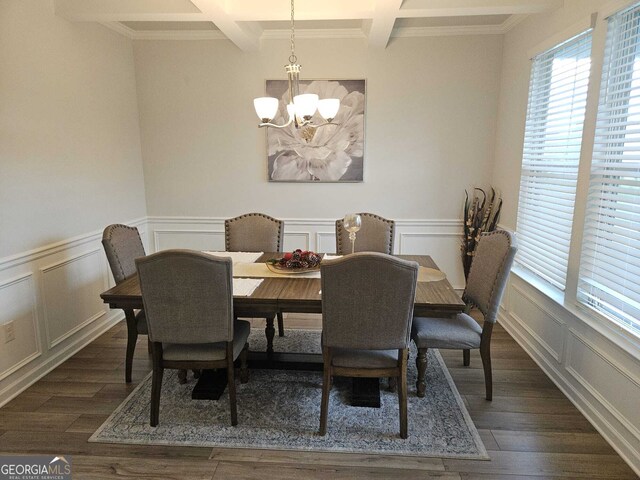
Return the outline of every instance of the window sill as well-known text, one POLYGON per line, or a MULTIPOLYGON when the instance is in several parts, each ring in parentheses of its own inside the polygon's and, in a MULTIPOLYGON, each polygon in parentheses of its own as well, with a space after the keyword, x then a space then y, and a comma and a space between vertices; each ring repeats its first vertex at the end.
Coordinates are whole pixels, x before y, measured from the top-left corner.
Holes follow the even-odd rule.
POLYGON ((572 303, 567 301, 563 292, 552 286, 534 274, 519 266, 514 266, 511 271, 512 273, 545 296, 568 314, 576 318, 620 348, 635 359, 640 361, 640 336, 620 324, 579 303, 572 303))
POLYGON ((564 306, 564 291, 560 290, 525 268, 514 264, 510 272, 514 274, 560 306, 564 306))

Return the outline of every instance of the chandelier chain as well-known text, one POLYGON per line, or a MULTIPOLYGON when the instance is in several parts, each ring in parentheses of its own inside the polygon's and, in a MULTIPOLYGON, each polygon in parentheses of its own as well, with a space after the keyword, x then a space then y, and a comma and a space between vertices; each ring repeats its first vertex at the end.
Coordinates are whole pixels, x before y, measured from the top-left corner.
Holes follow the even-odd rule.
POLYGON ((291 34, 290 38, 291 48, 291 54, 289 60, 292 64, 297 62, 297 58, 295 54, 295 31, 294 8, 294 0, 291 0, 291 34))

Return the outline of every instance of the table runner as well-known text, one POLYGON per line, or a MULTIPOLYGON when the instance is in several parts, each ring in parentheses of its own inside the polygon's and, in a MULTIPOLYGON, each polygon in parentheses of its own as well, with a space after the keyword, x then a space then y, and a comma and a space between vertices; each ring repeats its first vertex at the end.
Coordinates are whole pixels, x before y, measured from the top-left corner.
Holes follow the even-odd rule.
MULTIPOLYGON (((320 271, 316 270, 311 272, 290 274, 273 272, 263 263, 236 263, 233 268, 233 277, 265 278, 269 277, 282 278, 320 278, 320 271)), ((442 272, 435 269, 420 266, 418 274, 418 282, 434 282, 444 280, 447 276, 442 272)))
POLYGON ((286 273, 276 273, 268 269, 265 263, 238 263, 233 265, 233 277, 244 277, 263 278, 267 277, 286 278, 320 278, 320 271, 318 270, 302 273, 294 273, 290 274, 286 273))
POLYGON ((203 253, 216 256, 222 257, 226 257, 231 258, 234 264, 239 263, 252 263, 256 261, 265 252, 232 252, 210 251, 203 251, 203 253))

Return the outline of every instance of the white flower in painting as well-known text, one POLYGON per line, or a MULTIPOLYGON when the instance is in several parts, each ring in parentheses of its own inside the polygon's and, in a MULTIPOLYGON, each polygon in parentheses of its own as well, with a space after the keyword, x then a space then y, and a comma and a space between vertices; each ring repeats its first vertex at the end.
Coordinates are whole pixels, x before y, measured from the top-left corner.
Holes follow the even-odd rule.
MULTIPOLYGON (((337 181, 344 175, 352 161, 352 157, 363 157, 364 133, 364 94, 356 91, 350 93, 339 82, 313 81, 302 93, 316 93, 321 98, 339 98, 340 108, 334 120, 335 125, 327 125, 317 129, 312 139, 308 143, 303 137, 303 129, 297 129, 292 125, 283 129, 270 129, 269 134, 268 156, 276 155, 271 176, 273 180, 318 181, 337 181)), ((280 102, 279 117, 274 123, 284 123, 289 92, 285 92, 280 102)), ((324 123, 322 119, 317 113, 313 120, 315 124, 324 123)))

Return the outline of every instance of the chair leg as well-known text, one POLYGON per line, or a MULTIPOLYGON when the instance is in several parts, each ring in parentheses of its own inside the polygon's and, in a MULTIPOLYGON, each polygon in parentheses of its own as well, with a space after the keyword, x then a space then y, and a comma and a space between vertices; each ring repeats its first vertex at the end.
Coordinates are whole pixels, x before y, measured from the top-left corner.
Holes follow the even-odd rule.
POLYGON ((491 364, 490 349, 490 345, 488 342, 480 347, 480 353, 483 365, 485 379, 486 397, 488 401, 492 401, 492 373, 491 364))
POLYGON ((400 418, 400 437, 404 439, 408 438, 408 424, 407 401, 407 371, 408 353, 407 349, 399 349, 400 363, 400 376, 398 380, 398 388, 399 410, 400 418))
POLYGON ((247 341, 244 346, 242 351, 240 355, 240 364, 241 362, 240 371, 240 381, 244 384, 248 382, 249 376, 247 361, 249 345, 247 341))
POLYGON ((416 381, 417 395, 419 397, 424 397, 426 390, 426 383, 427 359, 427 348, 419 348, 416 360, 417 372, 417 383, 416 381))
POLYGON ((326 434, 329 400, 329 395, 331 387, 331 360, 330 353, 327 347, 323 347, 324 366, 323 371, 323 385, 321 405, 320 426, 319 433, 320 437, 326 434))
POLYGON ((160 343, 155 343, 152 354, 153 358, 153 367, 152 382, 151 397, 150 420, 150 425, 155 428, 159 422, 159 415, 160 399, 163 375, 162 354, 162 347, 160 343))
POLYGON ((284 326, 283 313, 278 311, 277 315, 278 327, 278 333, 279 337, 283 337, 285 336, 284 331, 284 326))
POLYGON ((147 337, 147 340, 148 354, 152 354, 152 344, 151 340, 147 337))
POLYGON ((125 310, 125 315, 127 327, 127 340, 125 364, 125 379, 126 383, 130 383, 132 380, 132 366, 138 334, 137 329, 137 321, 133 310, 125 310))
POLYGON ((230 405, 231 415, 231 425, 236 426, 238 422, 237 417, 237 411, 236 394, 234 374, 233 351, 233 346, 232 342, 227 342, 227 367, 228 385, 230 405))
POLYGON ((463 365, 466 367, 470 366, 470 349, 464 349, 463 352, 463 365))

